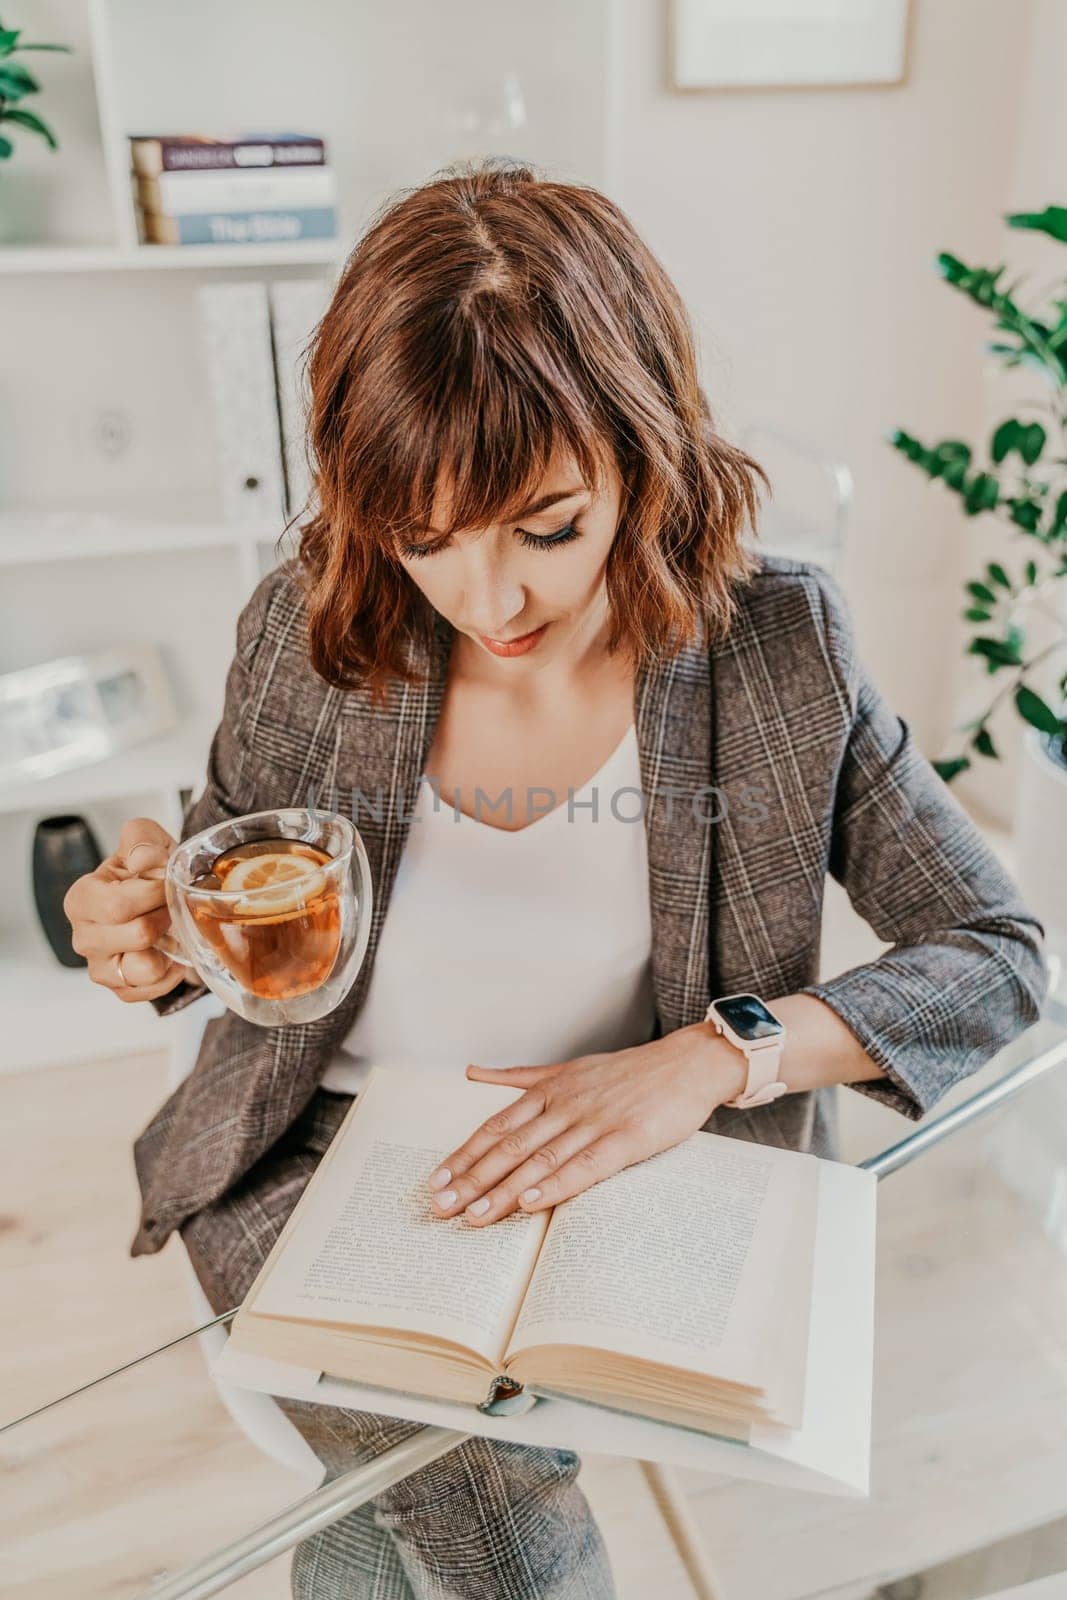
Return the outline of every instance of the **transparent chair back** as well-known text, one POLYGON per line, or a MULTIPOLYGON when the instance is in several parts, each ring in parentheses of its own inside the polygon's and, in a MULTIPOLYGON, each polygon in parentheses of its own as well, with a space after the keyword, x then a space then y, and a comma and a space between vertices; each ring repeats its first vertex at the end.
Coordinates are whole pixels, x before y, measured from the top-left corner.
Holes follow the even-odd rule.
POLYGON ((837 578, 841 577, 853 495, 853 477, 846 463, 810 441, 757 420, 744 431, 739 443, 766 471, 772 483, 760 515, 758 545, 766 553, 815 562, 837 578))

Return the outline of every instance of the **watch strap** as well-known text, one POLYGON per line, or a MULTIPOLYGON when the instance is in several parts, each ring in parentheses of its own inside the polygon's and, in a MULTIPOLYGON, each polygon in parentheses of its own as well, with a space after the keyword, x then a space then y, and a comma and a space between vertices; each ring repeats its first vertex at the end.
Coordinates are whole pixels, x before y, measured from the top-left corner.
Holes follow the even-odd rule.
POLYGON ((724 1102, 727 1106, 738 1109, 750 1109, 773 1102, 788 1091, 788 1086, 777 1077, 783 1049, 782 1041, 775 1040, 771 1044, 745 1051, 747 1063, 747 1078, 745 1088, 741 1095, 732 1100, 724 1102))
MULTIPOLYGON (((745 1087, 741 1094, 722 1104, 735 1109, 750 1109, 771 1103, 788 1092, 788 1085, 777 1078, 784 1045, 784 1038, 776 1038, 761 1044, 754 1044, 742 1049, 747 1065, 747 1074, 745 1087)), ((713 1022, 720 1034, 725 1038, 721 1024, 715 1012, 715 1002, 711 1002, 704 1018, 713 1022)), ((733 1040, 727 1040, 735 1048, 733 1040)))

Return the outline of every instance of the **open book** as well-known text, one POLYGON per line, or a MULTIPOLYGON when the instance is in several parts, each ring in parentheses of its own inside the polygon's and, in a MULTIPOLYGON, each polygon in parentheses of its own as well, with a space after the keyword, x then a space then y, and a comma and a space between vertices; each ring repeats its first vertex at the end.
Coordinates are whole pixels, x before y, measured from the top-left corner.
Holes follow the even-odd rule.
POLYGON ((516 1086, 475 1083, 458 1074, 375 1066, 234 1319, 222 1375, 251 1385, 290 1393, 269 1374, 306 1372, 298 1392, 336 1401, 347 1385, 383 1390, 372 1409, 399 1415, 388 1394, 449 1403, 476 1416, 516 1417, 543 1397, 606 1409, 744 1445, 798 1435, 814 1422, 812 1374, 828 1352, 810 1349, 820 1327, 813 1299, 857 1283, 849 1337, 858 1345, 843 1392, 864 1415, 850 1418, 851 1434, 868 1439, 873 1226, 845 1228, 853 1259, 816 1248, 841 1206, 857 1204, 873 1225, 873 1178, 812 1156, 701 1132, 592 1186, 547 1212, 514 1214, 485 1227, 434 1213, 426 1178, 485 1118, 522 1095, 516 1086), (827 1168, 859 1182, 828 1207, 819 1180, 827 1168))

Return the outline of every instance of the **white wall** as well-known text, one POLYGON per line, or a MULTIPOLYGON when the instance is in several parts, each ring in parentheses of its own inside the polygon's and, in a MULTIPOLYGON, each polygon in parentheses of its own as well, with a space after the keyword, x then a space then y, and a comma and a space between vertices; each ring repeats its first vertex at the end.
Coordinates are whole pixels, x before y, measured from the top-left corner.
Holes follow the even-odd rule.
MULTIPOLYGON (((694 314, 703 342, 708 393, 734 434, 756 417, 804 434, 845 457, 856 475, 853 546, 845 574, 865 652, 880 684, 930 754, 939 754, 950 727, 965 519, 883 440, 899 424, 923 437, 973 436, 982 412, 980 316, 938 280, 933 261, 941 248, 985 260, 994 254, 1013 173, 1013 145, 1030 8, 1028 0, 914 0, 909 79, 901 87, 780 92, 670 93, 663 0, 619 0, 624 66, 618 197, 677 280, 694 314)), ((1061 99, 1066 51, 1049 69, 1050 92, 1061 99)))
MULTIPOLYGON (((1011 142, 1013 157, 1004 211, 1040 211, 1048 204, 1067 204, 1067 175, 1064 171, 1064 154, 1067 150, 1067 100, 1062 87, 1067 63, 1067 7, 1058 0, 1032 0, 1022 71, 1022 90, 1011 142)), ((960 795, 972 809, 1006 824, 1012 817, 1020 771, 1022 724, 1008 698, 992 719, 991 728, 1001 761, 980 761, 959 782, 960 795)), ((1055 286, 1061 294, 1067 273, 1067 249, 1042 234, 1001 227, 989 264, 1010 263, 1010 281, 1025 280, 1017 294, 1027 304, 1032 296, 1038 302, 1055 286)), ((987 439, 997 423, 1026 405, 1025 416, 1034 417, 1033 403, 1047 400, 1050 391, 1036 373, 1024 368, 1010 373, 992 356, 983 362, 982 425, 987 439)), ((975 522, 968 546, 968 575, 977 575, 985 561, 995 558, 1017 571, 1034 551, 1031 542, 1009 530, 1001 521, 986 517, 975 522)), ((990 679, 976 663, 960 656, 954 678, 955 702, 960 721, 976 716, 988 704, 991 688, 1000 688, 1004 677, 990 679)), ((1054 703, 1056 682, 1067 666, 1067 658, 1060 652, 1033 681, 1054 703)), ((1028 653, 1051 641, 1054 631, 1049 621, 1035 618, 1028 628, 1028 653)), ((976 308, 970 310, 976 339, 987 337, 993 321, 976 308)), ((1061 612, 1067 626, 1067 597, 1060 597, 1061 612)))
MULTIPOLYGON (((416 181, 453 154, 443 125, 450 100, 471 90, 478 38, 478 71, 519 68, 532 122, 507 143, 565 175, 605 180, 675 276, 696 317, 709 393, 732 434, 757 419, 805 434, 850 462, 858 483, 847 581, 864 647, 878 680, 931 755, 943 750, 955 715, 961 578, 974 528, 886 444, 884 434, 898 423, 925 437, 979 432, 983 417, 981 317, 939 281, 932 262, 940 247, 982 260, 995 257, 1010 193, 1052 199, 1051 181, 1024 181, 1038 153, 1054 151, 1045 129, 1019 122, 1024 70, 1047 104, 1060 105, 1066 50, 1061 0, 915 0, 908 81, 901 87, 812 91, 676 93, 667 88, 667 0, 585 0, 576 13, 559 0, 533 20, 522 10, 475 0, 454 7, 448 27, 436 6, 335 8, 318 0, 302 14, 321 23, 294 37, 281 0, 266 0, 258 13, 257 73, 237 71, 245 34, 237 26, 215 31, 208 62, 232 68, 233 95, 214 72, 214 103, 199 76, 161 65, 180 48, 174 22, 157 69, 162 76, 128 107, 134 122, 162 99, 164 121, 183 103, 203 123, 220 95, 233 121, 266 120, 254 86, 294 58, 300 122, 311 84, 333 137, 352 231, 396 184, 416 181), (602 61, 615 73, 617 147, 594 173, 596 132, 602 113, 602 61), (418 51, 404 55, 403 19, 419 14, 418 51), (615 24, 615 52, 600 50, 603 7, 615 24)), ((101 503, 214 494, 214 470, 202 412, 186 274, 3 283, 6 381, 0 388, 0 503, 101 503), (101 409, 127 412, 132 436, 123 457, 102 456, 94 432, 101 409)), ((58 158, 27 136, 2 183, 29 236, 102 237, 99 142, 85 85, 84 0, 25 0, 20 20, 35 37, 75 40, 79 57, 37 57, 52 90, 40 102, 64 141, 58 158)), ((128 33, 171 14, 163 3, 114 0, 128 33)))

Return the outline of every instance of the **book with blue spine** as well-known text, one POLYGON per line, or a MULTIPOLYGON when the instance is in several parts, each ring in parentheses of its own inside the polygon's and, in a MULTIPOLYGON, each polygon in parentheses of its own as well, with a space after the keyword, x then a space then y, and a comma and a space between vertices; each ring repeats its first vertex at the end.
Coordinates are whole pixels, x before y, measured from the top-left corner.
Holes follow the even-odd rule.
POLYGON ((145 243, 175 245, 279 243, 307 239, 334 239, 337 235, 337 214, 333 205, 289 210, 264 210, 186 213, 175 216, 163 216, 157 213, 142 213, 145 243))

